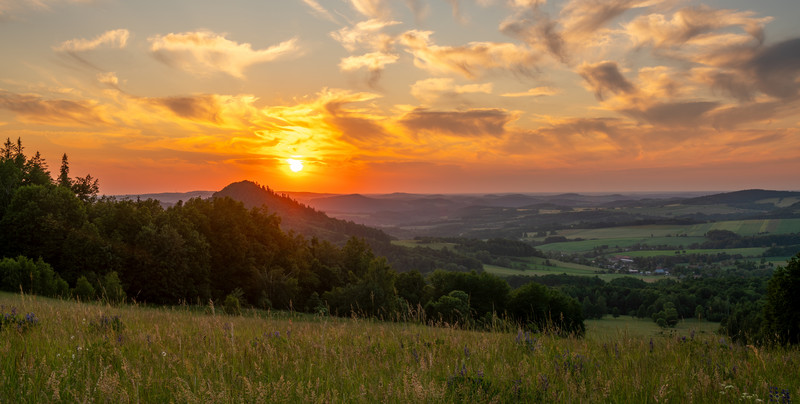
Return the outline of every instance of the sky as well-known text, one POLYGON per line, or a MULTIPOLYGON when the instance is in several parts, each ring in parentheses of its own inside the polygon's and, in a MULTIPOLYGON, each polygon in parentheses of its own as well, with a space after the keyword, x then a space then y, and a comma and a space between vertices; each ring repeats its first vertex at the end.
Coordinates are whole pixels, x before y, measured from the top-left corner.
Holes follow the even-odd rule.
POLYGON ((0 0, 0 138, 22 139, 27 155, 39 150, 57 176, 62 154, 67 153, 72 175, 98 177, 103 194, 127 194, 220 189, 231 182, 248 179, 277 190, 341 193, 380 193, 720 191, 756 188, 800 191, 800 7, 795 0, 707 0, 283 0, 279 1, 141 0, 0 0))

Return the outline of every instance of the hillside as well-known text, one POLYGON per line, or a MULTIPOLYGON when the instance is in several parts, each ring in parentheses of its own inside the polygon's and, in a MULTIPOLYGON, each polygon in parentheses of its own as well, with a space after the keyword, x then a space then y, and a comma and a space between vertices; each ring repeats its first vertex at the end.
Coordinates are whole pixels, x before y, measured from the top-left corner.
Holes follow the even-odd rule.
POLYGON ((14 310, 36 320, 0 329, 0 397, 23 403, 48 402, 262 402, 281 403, 314 402, 421 402, 444 403, 481 402, 705 402, 789 402, 800 394, 800 375, 797 371, 800 353, 797 348, 743 346, 706 331, 715 324, 690 320, 681 322, 673 334, 659 333, 652 321, 624 317, 591 321, 585 338, 530 333, 500 324, 496 332, 465 330, 450 326, 429 327, 412 322, 398 323, 270 311, 245 310, 242 316, 221 315, 221 307, 196 308, 189 306, 154 308, 137 305, 112 306, 0 293, 0 317, 14 310))
POLYGON ((785 207, 784 202, 791 204, 800 201, 800 192, 753 189, 703 196, 682 201, 681 203, 687 205, 708 205, 723 204, 737 207, 741 206, 753 209, 766 210, 771 210, 777 207, 785 207))
POLYGON ((265 207, 269 213, 273 213, 281 218, 281 228, 285 231, 293 231, 308 237, 315 237, 338 244, 343 244, 348 238, 355 236, 382 243, 388 243, 392 238, 383 231, 348 221, 329 217, 324 213, 302 204, 284 194, 278 194, 269 188, 250 181, 240 181, 229 185, 211 196, 215 198, 222 197, 228 197, 241 202, 248 208, 265 207))

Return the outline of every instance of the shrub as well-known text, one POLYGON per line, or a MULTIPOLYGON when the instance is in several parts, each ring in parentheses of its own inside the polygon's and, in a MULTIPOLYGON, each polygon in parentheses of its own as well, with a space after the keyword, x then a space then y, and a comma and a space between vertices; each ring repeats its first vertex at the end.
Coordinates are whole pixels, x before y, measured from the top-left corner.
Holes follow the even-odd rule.
POLYGON ((226 296, 223 307, 224 312, 229 315, 241 315, 241 308, 240 301, 243 297, 243 291, 238 288, 226 296))
POLYGON ((94 288, 85 276, 81 276, 77 281, 74 289, 73 290, 73 295, 77 298, 83 301, 89 301, 94 299, 95 295, 95 290, 94 288))
POLYGON ((103 295, 110 303, 120 303, 124 301, 126 297, 126 294, 116 271, 111 271, 104 276, 102 283, 103 295))
POLYGON ((50 265, 45 262, 40 258, 35 261, 24 256, 19 256, 15 259, 9 258, 0 259, 0 290, 12 292, 17 292, 22 291, 28 293, 51 297, 60 296, 65 296, 69 289, 67 283, 54 271, 50 265))

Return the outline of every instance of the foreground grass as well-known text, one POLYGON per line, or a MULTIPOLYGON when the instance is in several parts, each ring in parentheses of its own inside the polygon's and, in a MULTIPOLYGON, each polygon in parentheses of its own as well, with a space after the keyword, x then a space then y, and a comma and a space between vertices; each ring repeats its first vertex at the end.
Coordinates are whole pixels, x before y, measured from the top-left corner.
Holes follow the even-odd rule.
POLYGON ((0 316, 15 307, 18 313, 34 313, 40 323, 24 331, 6 326, 0 333, 0 402, 488 402, 690 402, 777 401, 800 397, 799 349, 760 349, 736 345, 709 332, 643 337, 624 330, 593 333, 591 324, 586 338, 567 338, 511 332, 480 332, 405 323, 389 323, 325 317, 292 317, 279 313, 252 313, 239 317, 205 314, 189 308, 149 308, 79 303, 0 293, 0 316))

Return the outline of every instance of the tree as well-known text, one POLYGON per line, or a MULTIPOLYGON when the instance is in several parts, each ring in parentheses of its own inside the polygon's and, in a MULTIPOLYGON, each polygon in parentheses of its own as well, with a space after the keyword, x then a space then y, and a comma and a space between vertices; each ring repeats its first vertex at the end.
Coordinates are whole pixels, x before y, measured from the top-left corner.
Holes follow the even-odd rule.
POLYGON ((31 257, 41 256, 45 261, 59 268, 61 264, 61 258, 64 254, 64 242, 72 230, 81 228, 87 219, 85 207, 67 188, 38 185, 27 185, 17 189, 0 223, 0 254, 7 256, 25 255, 31 257))
POLYGON ((769 340, 774 338, 774 342, 784 345, 800 343, 800 254, 796 254, 786 266, 776 269, 767 286, 767 298, 764 308, 764 337, 769 340))
POLYGON ((555 289, 551 289, 539 283, 531 282, 520 287, 512 292, 508 305, 510 315, 518 322, 537 331, 552 330, 562 334, 572 334, 583 335, 585 331, 581 304, 576 300, 555 289))
POLYGON ((84 177, 78 177, 72 180, 72 190, 81 201, 85 202, 94 201, 96 198, 99 191, 99 181, 88 174, 84 177))
POLYGON ((679 319, 678 312, 675 306, 672 302, 665 302, 663 305, 663 309, 653 315, 653 319, 660 327, 665 328, 673 328, 678 323, 679 319))
POLYGON ((445 321, 451 324, 467 322, 470 316, 470 308, 469 297, 466 292, 459 290, 454 290, 445 295, 440 297, 434 302, 430 302, 424 307, 428 317, 437 320, 445 321))
POLYGON ((66 153, 63 153, 59 176, 57 180, 57 184, 64 187, 72 189, 72 181, 69 177, 69 171, 68 158, 66 153))

